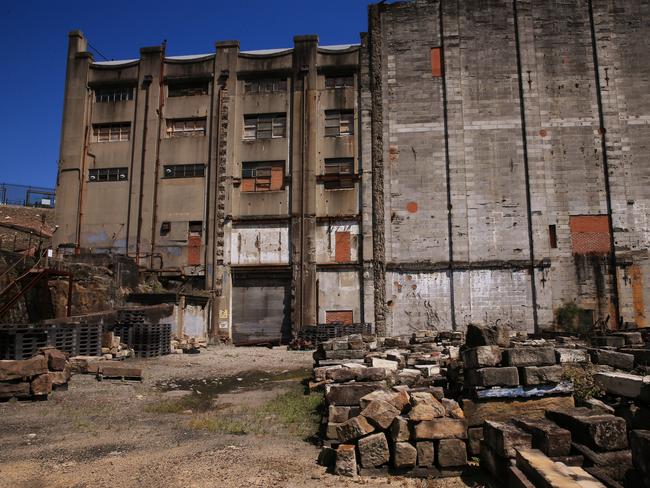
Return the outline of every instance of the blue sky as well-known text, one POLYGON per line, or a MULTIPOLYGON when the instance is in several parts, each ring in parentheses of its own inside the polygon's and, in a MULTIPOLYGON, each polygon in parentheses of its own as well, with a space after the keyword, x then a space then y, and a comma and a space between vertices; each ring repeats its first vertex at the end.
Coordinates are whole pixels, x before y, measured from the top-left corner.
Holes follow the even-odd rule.
MULTIPOLYGON (((239 39, 244 50, 291 47, 293 36, 300 34, 319 34, 321 44, 342 44, 359 42, 359 33, 366 30, 368 0, 234 0, 191 1, 187 0, 145 2, 137 0, 86 1, 72 0, 1 0, 0 5, 0 113, 0 182, 54 187, 59 147, 68 30, 81 29, 92 45, 109 59, 137 58, 140 47, 160 44, 166 38, 168 55, 192 54, 212 52, 215 40, 239 39)), ((95 60, 102 60, 95 52, 95 60)))

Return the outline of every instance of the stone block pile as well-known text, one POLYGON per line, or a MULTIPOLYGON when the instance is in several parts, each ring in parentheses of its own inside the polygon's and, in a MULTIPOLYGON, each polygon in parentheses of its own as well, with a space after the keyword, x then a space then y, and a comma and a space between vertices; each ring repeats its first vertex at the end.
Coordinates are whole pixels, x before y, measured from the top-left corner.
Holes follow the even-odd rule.
POLYGON ((377 339, 373 337, 356 335, 331 340, 321 344, 315 354, 314 385, 325 387, 327 415, 323 420, 324 439, 320 462, 332 467, 335 473, 343 476, 372 475, 395 473, 418 477, 430 477, 459 473, 467 463, 466 437, 467 431, 463 412, 455 401, 444 397, 445 367, 458 350, 462 336, 458 334, 437 335, 428 331, 414 334, 410 339, 396 338, 377 339))
POLYGON ((67 354, 51 347, 40 348, 40 352, 31 358, 22 360, 0 360, 0 402, 14 398, 19 399, 46 399, 53 389, 65 388, 71 376, 71 371, 67 354))
POLYGON ((644 336, 641 332, 633 331, 626 332, 614 332, 608 335, 591 337, 591 346, 588 350, 591 360, 595 364, 607 366, 620 370, 631 371, 636 369, 650 372, 650 349, 645 342, 644 336))
POLYGON ((134 351, 121 341, 121 337, 112 332, 104 332, 102 336, 102 344, 101 353, 104 359, 112 360, 111 359, 121 360, 134 356, 134 351))

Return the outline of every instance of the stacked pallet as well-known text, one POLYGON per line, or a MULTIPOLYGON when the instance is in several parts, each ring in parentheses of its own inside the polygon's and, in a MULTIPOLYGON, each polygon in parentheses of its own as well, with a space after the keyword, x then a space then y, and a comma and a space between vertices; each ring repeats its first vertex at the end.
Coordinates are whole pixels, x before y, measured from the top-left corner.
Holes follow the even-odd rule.
POLYGON ((442 366, 449 361, 449 350, 452 339, 429 332, 420 332, 409 339, 399 338, 376 339, 372 337, 353 335, 324 342, 315 354, 317 360, 312 387, 324 386, 328 414, 323 420, 325 438, 320 462, 333 466, 336 473, 343 476, 372 475, 395 473, 420 477, 433 477, 448 474, 457 474, 467 464, 466 425, 462 411, 455 401, 445 398, 443 387, 436 384, 445 380, 442 366))
POLYGON ((516 416, 523 415, 533 418, 542 418, 548 408, 569 408, 574 406, 572 383, 562 380, 563 369, 559 362, 561 356, 557 354, 552 343, 542 340, 529 340, 525 337, 515 336, 509 328, 504 326, 488 327, 469 325, 465 345, 462 356, 464 366, 463 375, 464 384, 462 406, 468 421, 469 449, 471 455, 476 456, 480 454, 485 420, 503 421, 516 416))
POLYGON ((7 359, 18 360, 31 358, 43 347, 54 347, 72 356, 84 355, 89 356, 97 356, 101 354, 102 326, 98 324, 71 323, 58 324, 0 324, 0 359, 7 359))
POLYGON ((17 360, 0 360, 0 400, 7 400, 12 398, 23 399, 46 399, 53 389, 66 387, 71 375, 67 355, 57 349, 49 347, 44 347, 33 358, 17 360))

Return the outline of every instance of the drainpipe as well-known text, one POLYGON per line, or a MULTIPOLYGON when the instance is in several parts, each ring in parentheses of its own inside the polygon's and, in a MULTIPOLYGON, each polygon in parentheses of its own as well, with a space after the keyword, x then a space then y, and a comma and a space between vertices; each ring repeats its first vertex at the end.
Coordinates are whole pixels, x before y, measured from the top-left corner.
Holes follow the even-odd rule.
MULTIPOLYGON (((134 88, 135 92, 134 101, 134 108, 131 143, 131 155, 129 173, 129 187, 127 209, 126 238, 125 249, 127 257, 130 254, 129 247, 131 220, 133 174, 135 162, 135 137, 137 126, 137 118, 139 91, 137 84, 134 88)), ((138 64, 138 80, 140 73, 140 64, 138 64)))
POLYGON ((211 241, 211 245, 214 246, 214 239, 210 237, 210 209, 211 187, 212 165, 212 151, 214 124, 215 117, 214 114, 214 104, 216 84, 217 80, 215 79, 216 69, 216 53, 213 60, 211 89, 210 94, 210 104, 208 134, 208 145, 206 165, 205 190, 205 211, 204 224, 205 228, 204 241, 204 263, 206 288, 214 290, 213 284, 214 266, 214 253, 212 253, 212 258, 210 258, 210 246, 207 244, 211 241), (212 276, 208 278, 208 265, 212 260, 212 276))
POLYGON ((163 80, 164 76, 164 62, 166 47, 166 40, 162 45, 159 76, 159 95, 158 120, 156 144, 154 180, 153 203, 153 209, 151 235, 150 268, 153 269, 153 263, 155 250, 156 238, 158 199, 158 190, 160 174, 160 156, 161 132, 163 116, 164 100, 164 84, 163 80))
POLYGON ((609 174, 609 168, 604 113, 601 90, 602 85, 601 82, 599 68, 598 51, 592 0, 588 0, 588 11, 589 15, 591 36, 594 71, 599 122, 599 130, 603 163, 604 182, 606 198, 606 204, 609 234, 610 240, 609 265, 611 278, 611 302, 614 307, 615 319, 615 326, 620 328, 621 322, 617 270, 617 262, 613 222, 612 212, 611 189, 609 174))
POLYGON ((305 156, 306 150, 305 146, 306 142, 305 132, 306 114, 306 95, 307 73, 303 72, 302 81, 301 118, 301 176, 300 201, 301 205, 300 214, 300 291, 301 296, 299 318, 300 330, 302 330, 304 325, 304 308, 305 304, 304 285, 304 234, 305 196, 305 156))
POLYGON ((450 308, 452 331, 457 329, 455 305, 454 270, 453 236, 451 179, 450 170, 449 136, 448 117, 448 98, 446 82, 445 52, 444 37, 443 9, 441 1, 439 4, 439 29, 442 77, 443 115, 444 125, 446 189, 447 203, 448 241, 448 271, 450 283, 450 308))
POLYGON ((140 245, 142 226, 142 211, 143 189, 145 169, 146 146, 147 140, 148 124, 149 102, 150 86, 153 79, 151 75, 145 75, 143 82, 145 89, 145 104, 143 132, 140 171, 138 210, 138 215, 136 241, 136 265, 140 266, 140 245))
POLYGON ((83 216, 83 194, 85 185, 86 163, 88 152, 90 133, 92 126, 92 111, 93 107, 92 98, 92 91, 88 88, 86 93, 88 110, 87 108, 86 113, 87 117, 85 126, 84 143, 81 171, 79 173, 79 190, 77 216, 76 242, 75 245, 75 254, 79 256, 80 252, 81 229, 83 216))
POLYGON ((513 0, 513 12, 516 48, 516 52, 518 79, 518 86, 520 105, 521 128, 523 152, 525 180, 527 223, 530 262, 529 267, 532 300, 534 332, 539 333, 538 309, 537 298, 535 268, 534 238, 532 220, 532 209, 530 183, 530 177, 528 153, 527 140, 527 133, 523 79, 523 74, 519 30, 517 0, 513 0))

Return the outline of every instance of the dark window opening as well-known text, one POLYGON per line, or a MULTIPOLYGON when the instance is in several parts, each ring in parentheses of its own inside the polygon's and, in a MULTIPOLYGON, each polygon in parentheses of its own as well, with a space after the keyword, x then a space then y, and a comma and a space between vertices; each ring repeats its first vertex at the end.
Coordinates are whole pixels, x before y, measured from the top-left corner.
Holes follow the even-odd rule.
POLYGON ((166 236, 170 233, 171 229, 171 223, 169 222, 162 222, 160 229, 160 236, 166 236))
POLYGON ((190 221, 189 224, 189 235, 192 236, 201 236, 202 234, 202 221, 190 221))
POLYGON ((284 189, 284 175, 285 161, 271 161, 269 162, 242 162, 242 177, 241 192, 247 192, 277 191, 284 189))
POLYGON ((325 81, 325 87, 329 89, 333 89, 350 87, 354 86, 354 75, 347 75, 345 76, 326 76, 325 81))
POLYGON ((127 181, 128 177, 128 168, 100 168, 98 169, 89 169, 89 181, 92 182, 127 181))
POLYGON ((286 114, 260 114, 256 115, 244 115, 244 139, 247 140, 261 139, 282 138, 286 136, 286 114))
POLYGON ((205 172, 205 165, 201 164, 183 164, 179 165, 164 165, 164 178, 182 178, 203 177, 205 172))
POLYGON ((550 247, 555 250, 558 246, 557 245, 557 234, 556 225, 549 225, 549 231, 550 247))
POLYGON ((333 158, 324 160, 324 174, 319 178, 323 181, 325 189, 345 189, 354 188, 355 184, 354 183, 355 178, 354 169, 354 162, 353 158, 333 158))
POLYGON ((208 94, 208 81, 185 81, 183 82, 172 82, 168 84, 168 96, 172 97, 199 96, 208 94))
POLYGON ((168 119, 166 132, 168 137, 182 137, 205 136, 206 130, 206 118, 192 118, 188 119, 168 119))
POLYGON ((325 113, 325 136, 330 137, 354 135, 354 112, 350 110, 327 110, 325 113))
POLYGON ((107 142, 128 141, 130 136, 130 130, 131 126, 128 122, 126 123, 96 124, 93 125, 93 142, 107 142))
POLYGON ((287 90, 287 78, 265 78, 263 79, 254 79, 244 80, 244 89, 245 93, 260 93, 283 92, 287 90))
POLYGON ((103 87, 95 89, 95 99, 96 103, 103 103, 125 101, 133 100, 133 87, 116 86, 118 87, 103 87))

